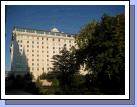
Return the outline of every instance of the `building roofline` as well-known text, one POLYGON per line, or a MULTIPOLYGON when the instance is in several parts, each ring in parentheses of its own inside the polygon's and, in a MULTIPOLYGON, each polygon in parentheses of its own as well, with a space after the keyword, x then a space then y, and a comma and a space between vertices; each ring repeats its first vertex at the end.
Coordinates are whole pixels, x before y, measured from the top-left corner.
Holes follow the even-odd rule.
POLYGON ((17 29, 23 29, 27 30, 25 29, 30 30, 40 31, 47 32, 55 33, 64 34, 71 35, 75 36, 76 34, 69 33, 59 32, 53 32, 46 30, 37 29, 25 27, 15 26, 13 28, 14 31, 17 27, 17 29))

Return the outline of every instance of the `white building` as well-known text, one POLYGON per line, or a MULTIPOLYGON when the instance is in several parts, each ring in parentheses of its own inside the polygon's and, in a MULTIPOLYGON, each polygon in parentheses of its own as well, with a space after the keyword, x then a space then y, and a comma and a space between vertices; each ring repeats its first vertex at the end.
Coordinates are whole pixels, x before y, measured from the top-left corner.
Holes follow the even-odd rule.
POLYGON ((23 74, 26 72, 32 72, 35 77, 39 76, 40 75, 44 72, 46 73, 50 71, 50 69, 53 66, 51 61, 53 60, 52 58, 54 54, 59 54, 60 51, 63 47, 65 43, 68 50, 73 46, 75 46, 75 42, 74 35, 69 34, 60 32, 57 28, 50 29, 52 30, 50 31, 38 30, 32 29, 28 29, 15 27, 13 30, 12 34, 11 53, 11 71, 13 71, 15 75, 19 74, 23 74))

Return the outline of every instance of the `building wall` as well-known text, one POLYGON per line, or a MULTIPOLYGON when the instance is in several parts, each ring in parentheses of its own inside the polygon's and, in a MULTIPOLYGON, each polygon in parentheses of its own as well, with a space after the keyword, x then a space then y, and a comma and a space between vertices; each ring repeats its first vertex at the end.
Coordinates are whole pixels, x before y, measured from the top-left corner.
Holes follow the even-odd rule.
POLYGON ((51 32, 42 31, 36 30, 26 29, 22 29, 14 28, 12 37, 13 36, 11 48, 11 70, 22 74, 24 71, 24 73, 28 71, 32 72, 33 74, 36 78, 44 72, 46 72, 46 73, 50 71, 50 67, 53 67, 52 62, 51 63, 53 55, 59 54, 59 52, 63 47, 65 43, 68 50, 72 47, 70 46, 75 46, 75 40, 73 36, 69 37, 70 35, 58 32, 54 32, 54 30, 51 32))

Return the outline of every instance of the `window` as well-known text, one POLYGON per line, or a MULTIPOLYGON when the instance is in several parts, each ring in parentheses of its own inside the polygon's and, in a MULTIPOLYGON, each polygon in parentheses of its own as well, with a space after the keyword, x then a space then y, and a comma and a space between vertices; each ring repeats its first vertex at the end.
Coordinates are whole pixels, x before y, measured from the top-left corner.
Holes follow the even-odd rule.
POLYGON ((31 55, 34 56, 34 54, 31 55))
POLYGON ((48 51, 47 52, 48 54, 48 51))
POLYGON ((71 43, 71 40, 69 40, 69 43, 71 43))
POLYGON ((39 59, 36 60, 39 61, 39 59))
POLYGON ((32 41, 32 44, 34 44, 34 41, 32 41))
POLYGON ((31 64, 34 65, 34 63, 31 64))
POLYGON ((46 60, 49 61, 49 59, 46 60))
POLYGON ((57 40, 60 42, 60 39, 57 40))
POLYGON ((55 49, 55 47, 52 48, 55 49))
POLYGON ((44 51, 41 52, 44 53, 44 51))
POLYGON ((47 48, 48 50, 48 45, 47 48))
POLYGON ((55 53, 55 51, 52 52, 55 53))
POLYGON ((49 57, 49 55, 46 56, 49 57))
POLYGON ((39 70, 39 68, 36 69, 39 70))
POLYGON ((31 60, 34 61, 34 59, 31 60))
POLYGON ((42 39, 43 40, 44 40, 43 36, 42 39))
POLYGON ((29 43, 29 41, 26 42, 29 43))
POLYGON ((47 39, 48 41, 48 38, 47 39))
POLYGON ((32 45, 32 48, 34 48, 34 45, 32 45))
POLYGON ((44 42, 41 43, 44 44, 44 42))
POLYGON ((39 48, 39 46, 36 47, 39 48))
POLYGON ((37 53, 37 58, 39 56, 37 53))
POLYGON ((53 40, 54 42, 54 37, 53 40))
POLYGON ((39 40, 39 37, 37 37, 37 40, 39 40))
POLYGON ((29 45, 26 46, 29 47, 29 45))
POLYGON ((27 51, 28 52, 29 52, 28 48, 27 51))
POLYGON ((32 68, 32 72, 34 69, 35 68, 32 68))
POLYGON ((22 45, 19 46, 22 47, 22 45))
POLYGON ((34 52, 34 50, 31 51, 34 52))
POLYGON ((39 42, 36 43, 39 44, 39 42))
POLYGON ((38 49, 37 52, 39 52, 38 49))
POLYGON ((42 46, 42 50, 44 47, 45 46, 42 46))

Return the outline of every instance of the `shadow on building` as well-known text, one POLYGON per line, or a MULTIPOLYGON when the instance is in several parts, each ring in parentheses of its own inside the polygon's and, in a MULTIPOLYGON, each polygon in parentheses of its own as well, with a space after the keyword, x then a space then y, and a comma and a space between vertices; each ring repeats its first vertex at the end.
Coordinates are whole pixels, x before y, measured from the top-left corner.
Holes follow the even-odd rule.
POLYGON ((5 91, 6 93, 4 94, 11 95, 18 95, 31 94, 31 93, 27 93, 31 90, 32 93, 32 94, 34 93, 32 92, 37 93, 37 91, 35 83, 33 81, 34 76, 33 75, 30 71, 30 70, 27 57, 25 53, 25 49, 23 47, 22 43, 19 43, 22 41, 17 41, 15 33, 13 36, 12 34, 12 38, 11 51, 10 49, 11 55, 11 72, 9 76, 5 78, 5 91))

